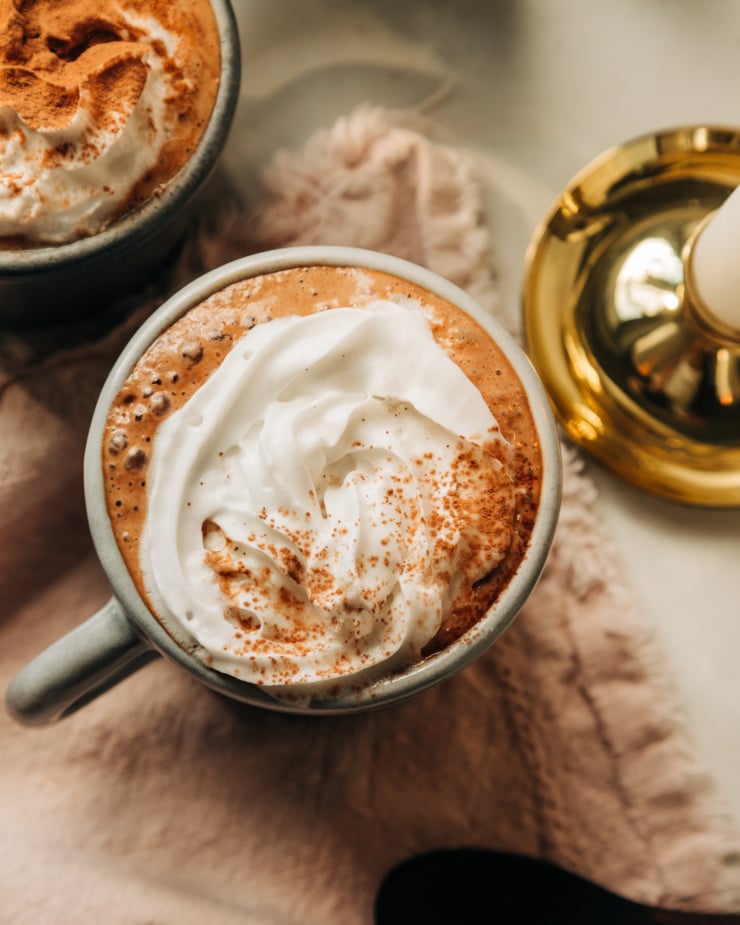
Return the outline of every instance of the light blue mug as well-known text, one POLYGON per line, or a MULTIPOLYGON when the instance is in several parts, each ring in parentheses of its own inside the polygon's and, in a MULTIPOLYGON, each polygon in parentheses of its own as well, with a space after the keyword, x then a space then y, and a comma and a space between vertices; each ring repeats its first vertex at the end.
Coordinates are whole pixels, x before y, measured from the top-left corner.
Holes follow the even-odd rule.
POLYGON ((354 248, 321 246, 280 249, 240 259, 203 275, 168 300, 135 334, 115 364, 101 392, 90 427, 84 464, 86 507, 95 548, 112 587, 114 596, 100 611, 52 645, 21 670, 8 687, 6 702, 8 710, 21 724, 40 725, 65 717, 161 653, 213 690, 243 702, 276 710, 305 713, 347 713, 399 702, 449 677, 484 652, 513 620, 538 582, 550 549, 560 509, 561 489, 561 455, 556 425, 540 380, 523 351, 505 330, 462 290, 426 269, 392 256, 354 248), (274 698, 259 687, 209 668, 173 640, 140 597, 118 549, 106 507, 101 448, 108 409, 134 365, 159 334, 184 313, 214 293, 239 280, 284 269, 315 265, 359 267, 385 272, 411 282, 459 307, 479 323, 503 350, 524 387, 539 436, 542 460, 541 495, 529 545, 519 566, 488 612, 465 634, 440 651, 399 672, 368 684, 359 691, 322 696, 306 704, 287 703, 274 698))

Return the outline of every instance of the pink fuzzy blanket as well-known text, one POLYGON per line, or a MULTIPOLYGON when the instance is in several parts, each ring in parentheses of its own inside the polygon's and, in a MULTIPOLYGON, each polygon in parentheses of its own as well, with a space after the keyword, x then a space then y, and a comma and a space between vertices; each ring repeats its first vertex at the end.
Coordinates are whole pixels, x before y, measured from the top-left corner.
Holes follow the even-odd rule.
MULTIPOLYGON (((662 906, 710 913, 740 909, 740 838, 681 722, 681 713, 639 613, 620 584, 617 555, 600 534, 594 511, 594 491, 571 447, 565 446, 564 502, 556 541, 543 578, 526 608, 493 649, 452 680, 402 706, 351 718, 300 719, 238 706, 205 690, 164 660, 155 662, 62 723, 36 731, 20 728, 4 715, 0 719, 0 923, 99 923, 368 925, 378 884, 392 865, 428 849, 466 845, 507 850, 547 859, 632 899, 662 906)), ((0 601, 0 671, 3 687, 26 661, 105 602, 110 591, 90 545, 82 499, 81 454, 93 403, 112 360, 136 324, 162 299, 153 291, 121 307, 113 330, 91 321, 57 332, 3 335, 0 344, 0 601)), ((247 252, 293 243, 342 243, 389 251, 428 266, 467 289, 490 311, 496 310, 489 237, 483 225, 474 164, 461 152, 441 146, 382 110, 360 110, 315 137, 301 154, 278 154, 263 176, 263 199, 246 210, 234 205, 214 229, 195 229, 166 285, 171 289, 201 270, 247 252)))

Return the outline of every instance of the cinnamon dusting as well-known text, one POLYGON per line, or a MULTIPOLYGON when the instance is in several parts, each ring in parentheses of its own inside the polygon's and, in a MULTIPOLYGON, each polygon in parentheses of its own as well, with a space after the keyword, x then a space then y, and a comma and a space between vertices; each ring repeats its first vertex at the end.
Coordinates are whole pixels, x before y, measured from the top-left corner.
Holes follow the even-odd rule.
MULTIPOLYGON (((209 0, 23 0, 0 0, 0 109, 11 109, 31 131, 55 131, 68 126, 82 108, 92 126, 83 160, 92 162, 97 154, 97 137, 122 125, 137 103, 147 80, 151 54, 161 57, 167 82, 168 124, 161 129, 167 136, 155 166, 129 191, 115 217, 146 200, 177 173, 196 147, 208 121, 218 89, 220 66, 219 33, 209 0), (175 37, 174 47, 167 50, 158 35, 148 35, 143 23, 156 23, 175 37)), ((45 154, 47 168, 64 162, 71 152, 62 143, 45 154)), ((0 127, 0 148, 8 132, 7 125, 0 127)), ((11 177, 8 182, 21 188, 21 180, 11 177)))
MULTIPOLYGON (((451 471, 441 470, 426 458, 415 461, 438 488, 446 493, 447 503, 425 527, 436 545, 434 557, 444 561, 456 535, 479 536, 479 546, 462 550, 464 580, 455 591, 452 606, 436 636, 428 643, 423 655, 441 649, 473 626, 490 607, 516 570, 527 547, 537 511, 541 476, 541 458, 535 425, 521 383, 497 344, 464 312, 408 282, 380 272, 339 267, 309 267, 268 274, 236 283, 206 299, 163 332, 139 361, 110 409, 102 449, 108 511, 121 552, 144 600, 146 595, 138 561, 139 544, 146 516, 146 473, 149 455, 142 448, 152 446, 159 423, 184 404, 207 379, 238 340, 255 325, 285 314, 308 314, 342 305, 361 307, 376 299, 413 300, 421 305, 435 339, 482 393, 511 449, 504 449, 499 440, 473 450, 459 444, 451 471), (480 562, 500 561, 494 571, 480 578, 480 562), (125 462, 132 452, 140 464, 133 473, 125 462), (167 406, 154 408, 154 397, 167 395, 167 406)), ((310 570, 286 547, 279 549, 265 541, 265 552, 296 585, 296 594, 275 587, 275 609, 286 618, 285 641, 298 647, 311 646, 312 628, 301 615, 305 606, 297 591, 329 610, 336 594, 331 549, 324 550, 323 558, 314 551, 310 570)), ((259 601, 269 596, 270 572, 248 571, 234 553, 232 541, 216 525, 204 524, 204 555, 229 599, 238 585, 239 599, 248 602, 250 586, 259 601)), ((259 652, 259 616, 245 607, 231 609, 225 618, 234 624, 241 652, 259 652)), ((289 539, 306 561, 312 549, 313 526, 307 521, 304 529, 292 531, 289 539)), ((409 504, 401 478, 385 492, 390 512, 409 504)), ((268 526, 280 512, 262 511, 256 513, 268 526)), ((358 562, 358 571, 375 568, 380 564, 375 556, 368 563, 358 562)), ((292 668, 288 659, 282 669, 288 682, 292 668)), ((422 516, 411 511, 409 523, 422 516)))

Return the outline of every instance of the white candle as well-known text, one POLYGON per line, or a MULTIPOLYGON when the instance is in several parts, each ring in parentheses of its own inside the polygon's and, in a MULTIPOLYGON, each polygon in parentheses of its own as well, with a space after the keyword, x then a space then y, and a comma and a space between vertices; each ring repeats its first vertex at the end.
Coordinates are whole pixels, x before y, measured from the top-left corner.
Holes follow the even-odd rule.
POLYGON ((708 221, 693 245, 692 258, 693 281, 696 292, 709 310, 721 321, 740 332, 740 187, 737 187, 708 221))

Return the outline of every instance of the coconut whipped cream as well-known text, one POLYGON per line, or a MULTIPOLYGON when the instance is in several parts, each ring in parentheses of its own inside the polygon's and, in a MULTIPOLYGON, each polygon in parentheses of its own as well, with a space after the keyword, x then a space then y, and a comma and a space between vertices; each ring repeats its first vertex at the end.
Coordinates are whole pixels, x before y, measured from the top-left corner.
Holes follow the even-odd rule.
POLYGON ((240 339, 201 387, 157 428, 146 479, 147 515, 139 552, 144 587, 156 613, 171 633, 209 665, 241 679, 270 687, 320 684, 348 678, 357 680, 392 671, 413 661, 436 633, 460 586, 472 586, 495 570, 511 548, 515 514, 515 489, 504 464, 507 446, 493 415, 477 388, 436 342, 418 304, 377 300, 362 308, 340 307, 304 316, 279 317, 256 326, 240 339))
POLYGON ((197 63, 189 71, 186 50, 197 48, 198 30, 185 12, 169 14, 171 29, 154 17, 105 0, 93 4, 86 0, 55 4, 29 3, 19 10, 0 0, 0 16, 5 32, 0 59, 0 238, 28 245, 59 244, 100 232, 140 199, 138 187, 144 181, 168 180, 193 149, 184 143, 175 159, 163 151, 174 133, 182 133, 177 119, 194 120, 192 101, 197 94, 197 63))

